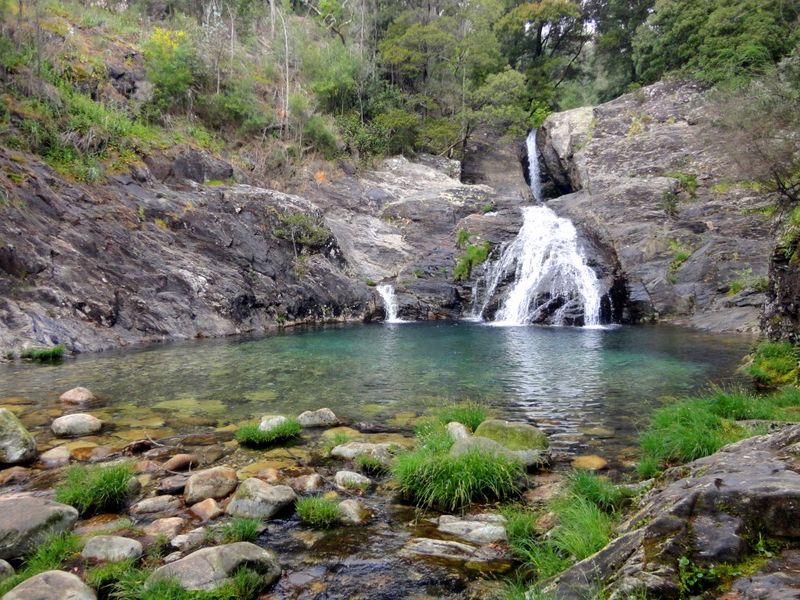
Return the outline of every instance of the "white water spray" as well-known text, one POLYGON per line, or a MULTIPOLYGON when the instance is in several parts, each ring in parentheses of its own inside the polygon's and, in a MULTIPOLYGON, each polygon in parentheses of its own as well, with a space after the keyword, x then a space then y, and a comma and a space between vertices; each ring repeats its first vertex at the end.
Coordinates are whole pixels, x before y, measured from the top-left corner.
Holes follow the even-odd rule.
MULTIPOLYGON (((582 313, 584 326, 600 325, 601 290, 596 274, 588 265, 578 242, 577 231, 570 220, 558 217, 547 205, 540 204, 522 208, 523 224, 516 238, 504 248, 499 258, 486 266, 486 294, 480 313, 482 315, 501 283, 513 272, 515 279, 494 319, 497 325, 520 325, 545 322, 557 325, 573 324, 582 313)), ((540 202, 542 197, 535 129, 527 138, 531 189, 535 199, 540 202)))
POLYGON ((543 198, 541 182, 540 168, 538 159, 537 136, 537 129, 532 129, 528 136, 526 141, 528 161, 528 170, 531 192, 536 202, 542 202, 543 198))
POLYGON ((384 323, 399 323, 406 322, 398 317, 398 305, 394 287, 388 284, 382 284, 375 287, 383 301, 385 313, 384 323))

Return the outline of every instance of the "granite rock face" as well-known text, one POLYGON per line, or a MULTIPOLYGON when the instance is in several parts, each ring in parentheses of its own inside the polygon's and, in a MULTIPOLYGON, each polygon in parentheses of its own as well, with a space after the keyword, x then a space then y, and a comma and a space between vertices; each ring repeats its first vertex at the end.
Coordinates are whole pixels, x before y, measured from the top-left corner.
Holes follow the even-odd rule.
POLYGON ((757 332, 764 302, 769 260, 775 242, 769 208, 776 199, 732 183, 739 180, 735 165, 725 155, 704 105, 704 91, 695 84, 672 81, 655 84, 593 108, 582 108, 551 115, 542 126, 539 145, 548 184, 559 197, 548 202, 557 214, 571 219, 584 237, 611 250, 627 283, 631 316, 634 320, 653 318, 716 331, 757 332))
MULTIPOLYGON (((698 570, 721 564, 736 565, 756 555, 758 539, 795 539, 800 537, 800 524, 796 517, 800 504, 800 426, 788 426, 776 433, 752 438, 730 445, 713 455, 667 471, 641 502, 639 509, 618 528, 618 537, 596 554, 572 566, 545 586, 556 598, 571 599, 583 598, 605 582, 610 597, 616 600, 642 594, 665 599, 678 598, 681 593, 681 561, 686 560, 698 570)), ((760 571, 758 582, 739 580, 732 585, 740 593, 733 598, 762 597, 796 597, 799 586, 797 579, 782 575, 780 565, 788 561, 796 563, 798 557, 787 555, 772 562, 775 572, 767 565, 760 571), (744 590, 760 588, 770 589, 769 596, 743 595, 744 590)))

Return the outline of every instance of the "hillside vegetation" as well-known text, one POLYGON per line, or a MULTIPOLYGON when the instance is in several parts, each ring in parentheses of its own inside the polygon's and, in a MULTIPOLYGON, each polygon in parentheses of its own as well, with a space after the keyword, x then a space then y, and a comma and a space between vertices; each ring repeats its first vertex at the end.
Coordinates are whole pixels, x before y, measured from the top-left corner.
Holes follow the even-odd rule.
MULTIPOLYGON (((715 84, 735 80, 739 92, 753 76, 773 76, 776 63, 797 50, 797 7, 779 0, 703 0, 593 0, 584 4, 567 0, 482 0, 466 3, 449 0, 306 0, 255 2, 248 0, 143 0, 115 3, 68 0, 2 0, 0 50, 0 145, 38 155, 61 173, 79 182, 100 182, 107 173, 124 171, 148 155, 188 145, 227 155, 243 176, 280 186, 308 156, 332 160, 344 156, 362 160, 398 153, 430 152, 458 157, 471 132, 483 125, 500 134, 518 135, 541 122, 548 112, 607 99, 675 72, 715 84)), ((16 182, 13 177, 2 186, 10 190, 16 182)))

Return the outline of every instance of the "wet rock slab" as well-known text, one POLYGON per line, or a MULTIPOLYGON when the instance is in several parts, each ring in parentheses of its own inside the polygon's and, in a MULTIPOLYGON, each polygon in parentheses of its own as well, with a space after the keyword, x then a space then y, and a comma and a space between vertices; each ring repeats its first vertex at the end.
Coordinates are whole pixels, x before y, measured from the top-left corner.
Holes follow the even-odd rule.
POLYGON ((19 494, 15 495, 0 497, 0 558, 17 558, 35 549, 50 535, 70 530, 78 517, 78 512, 75 508, 43 498, 19 494))

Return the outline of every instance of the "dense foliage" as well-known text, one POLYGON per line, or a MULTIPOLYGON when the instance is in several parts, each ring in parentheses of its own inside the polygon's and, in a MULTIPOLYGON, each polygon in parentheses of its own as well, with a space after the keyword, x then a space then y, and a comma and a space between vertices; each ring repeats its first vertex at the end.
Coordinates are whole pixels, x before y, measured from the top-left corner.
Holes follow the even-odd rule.
POLYGON ((0 0, 3 35, 0 39, 0 144, 38 154, 59 171, 79 181, 101 182, 107 172, 122 169, 156 150, 183 144, 219 151, 225 148, 241 170, 263 182, 268 176, 284 180, 309 154, 331 160, 346 153, 356 158, 423 151, 457 156, 476 127, 519 136, 552 111, 612 98, 637 86, 677 72, 712 83, 768 75, 782 58, 791 55, 798 43, 798 5, 781 0, 477 0, 467 3, 456 0, 201 0, 134 0, 125 8, 101 8, 102 3, 74 0, 0 0))

